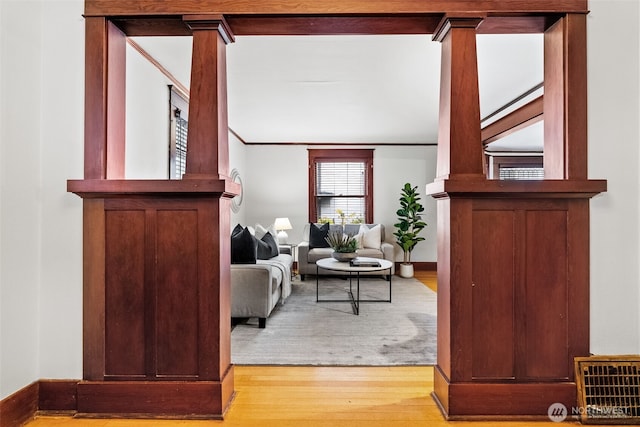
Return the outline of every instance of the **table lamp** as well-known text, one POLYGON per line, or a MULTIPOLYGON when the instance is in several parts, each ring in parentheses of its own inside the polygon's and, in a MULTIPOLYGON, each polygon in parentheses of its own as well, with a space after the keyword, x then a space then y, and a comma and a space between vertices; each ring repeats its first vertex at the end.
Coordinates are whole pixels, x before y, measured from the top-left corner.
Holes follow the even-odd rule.
POLYGON ((293 228, 288 218, 284 217, 285 218, 276 218, 274 223, 274 227, 277 232, 277 237, 279 245, 287 242, 288 236, 285 230, 289 230, 293 228))

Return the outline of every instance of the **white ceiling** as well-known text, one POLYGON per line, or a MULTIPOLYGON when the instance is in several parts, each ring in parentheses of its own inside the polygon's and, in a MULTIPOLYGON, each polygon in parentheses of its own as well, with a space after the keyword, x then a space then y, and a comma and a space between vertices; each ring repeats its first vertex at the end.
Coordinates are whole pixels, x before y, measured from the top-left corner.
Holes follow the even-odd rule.
MULTIPOLYGON (((437 142, 440 62, 440 44, 423 35, 397 35, 392 36, 242 36, 227 47, 228 93, 229 126, 246 142, 281 143, 338 143, 371 144, 379 143, 432 144, 437 142)), ((481 114, 483 118, 543 81, 543 35, 479 35, 477 40, 481 114)), ((136 37, 135 41, 186 86, 189 87, 191 49, 191 37, 136 37)), ((530 130, 512 136, 506 148, 527 144, 526 150, 541 149, 542 140, 539 132, 530 130)))

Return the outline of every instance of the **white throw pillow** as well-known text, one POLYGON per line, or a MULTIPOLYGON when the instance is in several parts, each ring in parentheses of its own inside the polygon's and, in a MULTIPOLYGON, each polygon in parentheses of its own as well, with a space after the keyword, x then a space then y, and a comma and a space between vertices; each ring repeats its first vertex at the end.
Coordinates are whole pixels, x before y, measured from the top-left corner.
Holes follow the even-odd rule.
POLYGON ((363 234, 362 243, 362 248, 380 249, 381 245, 381 226, 382 225, 378 224, 370 229, 367 226, 363 225, 360 226, 359 234, 363 234))

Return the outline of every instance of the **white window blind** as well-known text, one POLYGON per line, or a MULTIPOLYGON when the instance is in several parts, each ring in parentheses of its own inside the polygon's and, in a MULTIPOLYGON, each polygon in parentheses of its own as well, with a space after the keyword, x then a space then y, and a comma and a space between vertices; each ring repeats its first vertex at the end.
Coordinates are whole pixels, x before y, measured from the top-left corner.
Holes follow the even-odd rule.
POLYGON ((186 170, 187 137, 188 131, 188 112, 189 108, 188 99, 173 86, 169 84, 170 100, 170 121, 169 162, 169 179, 181 179, 186 170))
POLYGON ((188 121, 181 117, 181 110, 176 110, 175 118, 176 122, 175 131, 175 156, 174 163, 175 165, 173 178, 177 179, 181 179, 186 170, 187 137, 188 131, 188 121))
POLYGON ((501 166, 499 169, 499 180, 544 180, 544 167, 507 167, 501 166))

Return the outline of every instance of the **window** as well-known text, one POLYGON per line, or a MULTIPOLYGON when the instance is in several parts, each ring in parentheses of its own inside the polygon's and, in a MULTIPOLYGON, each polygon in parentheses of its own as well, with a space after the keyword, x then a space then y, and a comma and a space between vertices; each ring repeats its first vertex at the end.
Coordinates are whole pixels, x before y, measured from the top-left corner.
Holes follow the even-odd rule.
POLYGON ((187 134, 188 124, 188 102, 187 97, 183 95, 173 86, 169 84, 170 98, 170 130, 169 153, 169 179, 181 179, 186 169, 187 134))
POLYGON ((497 153, 490 153, 488 157, 489 178, 503 180, 544 180, 544 175, 543 158, 541 154, 524 154, 517 156, 512 153, 505 154, 497 153))
POLYGON ((309 150, 309 222, 358 223, 373 223, 373 149, 340 149, 338 150, 309 150))

